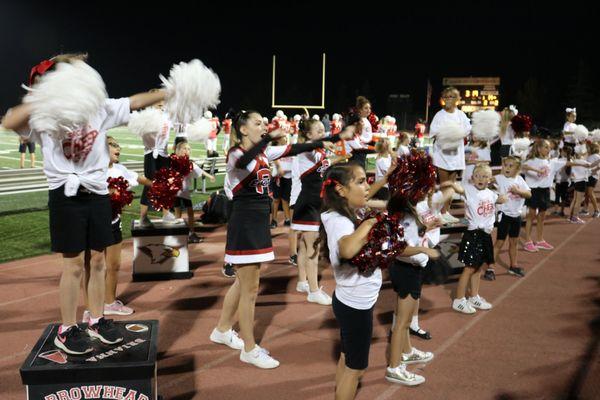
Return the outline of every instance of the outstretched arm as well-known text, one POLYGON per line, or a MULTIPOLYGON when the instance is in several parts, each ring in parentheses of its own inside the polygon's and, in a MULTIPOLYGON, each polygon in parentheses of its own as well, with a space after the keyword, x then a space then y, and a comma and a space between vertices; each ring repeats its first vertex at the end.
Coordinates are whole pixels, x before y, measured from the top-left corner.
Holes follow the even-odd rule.
POLYGON ((147 92, 139 93, 129 97, 130 103, 130 109, 133 110, 141 109, 152 105, 164 100, 166 96, 166 93, 164 89, 160 89, 160 90, 152 92, 147 92))

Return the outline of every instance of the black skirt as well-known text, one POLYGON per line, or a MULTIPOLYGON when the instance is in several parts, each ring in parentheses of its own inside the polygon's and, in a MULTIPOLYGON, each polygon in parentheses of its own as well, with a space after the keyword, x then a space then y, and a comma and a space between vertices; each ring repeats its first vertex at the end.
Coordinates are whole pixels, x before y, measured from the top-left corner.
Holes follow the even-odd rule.
POLYGON ((548 209, 551 205, 550 198, 550 188, 532 188, 531 190, 532 196, 528 199, 525 200, 525 205, 530 208, 539 210, 544 211, 548 209))
POLYGON ((303 186, 302 190, 294 206, 294 212, 292 218, 292 222, 291 229, 299 231, 318 232, 320 225, 320 212, 321 200, 319 196, 319 190, 303 186))
POLYGON ((270 225, 271 202, 269 197, 260 198, 234 197, 232 204, 232 208, 227 227, 227 240, 225 254, 225 262, 237 265, 244 264, 254 264, 273 260, 274 256, 271 237, 270 225))
POLYGON ((458 259, 461 262, 466 266, 478 268, 485 263, 486 264, 494 264, 494 254, 493 243, 491 235, 480 229, 475 230, 467 230, 463 235, 459 250, 458 259))

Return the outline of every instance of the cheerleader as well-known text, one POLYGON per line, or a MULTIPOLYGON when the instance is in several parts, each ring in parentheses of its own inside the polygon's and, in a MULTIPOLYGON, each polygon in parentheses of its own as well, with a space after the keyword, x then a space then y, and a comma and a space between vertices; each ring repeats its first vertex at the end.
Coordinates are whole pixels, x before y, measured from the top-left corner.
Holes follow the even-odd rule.
MULTIPOLYGON (((290 203, 290 218, 293 218, 294 208, 301 190, 301 182, 297 155, 293 157, 291 157, 291 180, 290 203)), ((293 265, 297 265, 297 250, 298 232, 294 230, 290 227, 288 236, 290 255, 289 263, 293 265)), ((298 283, 296 289, 299 292, 305 292, 305 286, 299 282, 298 283)))
MULTIPOLYGON (((496 187, 498 194, 503 195, 507 197, 507 202, 498 206, 498 226, 496 240, 494 247, 494 258, 496 261, 508 235, 509 239, 509 258, 510 260, 509 273, 522 278, 525 274, 524 269, 518 266, 517 261, 518 244, 522 222, 521 217, 525 202, 525 200, 531 198, 531 190, 523 178, 519 175, 521 168, 521 158, 514 156, 508 156, 502 159, 502 169, 501 174, 495 176, 496 187)), ((490 267, 486 271, 484 275, 484 279, 489 280, 495 280, 495 273, 494 269, 490 267)))
POLYGON ((232 122, 232 117, 231 112, 228 112, 225 116, 222 126, 223 128, 223 140, 222 149, 226 155, 230 147, 230 138, 232 122))
MULTIPOLYGON (((392 164, 393 156, 389 140, 386 138, 382 138, 376 143, 375 149, 377 156, 375 164, 376 168, 375 176, 375 180, 378 181, 384 178, 387 174, 392 164)), ((389 189, 387 184, 377 192, 374 196, 375 199, 385 200, 389 200, 389 189)))
POLYGON ((468 221, 468 229, 463 235, 459 250, 458 260, 466 265, 459 279, 455 298, 451 307, 456 311, 467 314, 473 314, 477 309, 490 310, 493 306, 479 295, 481 267, 484 263, 493 268, 494 262, 494 251, 491 233, 494 228, 496 205, 506 203, 506 196, 497 194, 487 188, 492 179, 492 171, 488 164, 480 164, 475 167, 472 178, 472 184, 466 183, 462 189, 457 191, 462 195, 465 205, 465 215, 468 221), (467 286, 470 286, 470 297, 466 299, 467 286))
POLYGON ((398 139, 397 156, 400 157, 405 156, 410 154, 410 147, 409 147, 411 139, 407 132, 406 132, 401 131, 398 135, 398 139))
POLYGON ((489 165, 491 161, 491 156, 490 147, 486 140, 480 140, 474 139, 470 147, 465 148, 465 163, 466 165, 463 176, 462 181, 469 183, 471 179, 474 169, 477 164, 483 163, 489 165))
MULTIPOLYGON (((439 180, 441 182, 449 181, 455 182, 458 174, 465 169, 464 146, 463 138, 471 131, 471 125, 469 119, 457 106, 460 101, 460 95, 458 90, 453 87, 447 87, 441 93, 443 108, 435 114, 430 127, 430 137, 434 139, 432 152, 433 164, 438 168, 439 180), (450 125, 456 127, 446 134, 450 125)), ((445 206, 442 216, 444 223, 450 224, 459 222, 459 219, 454 217, 449 213, 451 199, 445 206)))
MULTIPOLYGON (((283 157, 273 162, 273 176, 274 178, 272 182, 273 202, 271 221, 271 228, 277 228, 277 217, 279 210, 279 206, 281 205, 283 209, 285 218, 284 222, 284 226, 291 226, 291 220, 289 204, 291 191, 291 171, 292 157, 283 157)), ((273 145, 287 145, 288 141, 287 136, 284 136, 273 142, 273 145)))
POLYGON ((587 183, 590 172, 590 168, 591 164, 586 161, 587 155, 587 149, 585 144, 577 144, 574 148, 574 161, 572 166, 570 179, 573 184, 574 192, 573 200, 570 209, 570 216, 568 220, 570 223, 579 224, 586 223, 576 215, 577 210, 584 199, 587 187, 587 183))
MULTIPOLYGON (((599 178, 599 171, 598 167, 593 167, 590 171, 586 187, 586 193, 592 204, 594 211, 592 217, 595 218, 600 218, 600 212, 598 206, 596 197, 594 193, 595 188, 599 178)), ((587 161, 592 165, 596 163, 600 160, 600 145, 597 143, 587 143, 589 156, 587 157, 587 161)))
MULTIPOLYGON (((87 128, 67 133, 64 139, 45 131, 31 130, 29 125, 37 122, 30 118, 36 104, 26 103, 15 107, 5 115, 1 125, 35 141, 43 147, 44 171, 48 179, 49 189, 49 209, 51 248, 53 252, 61 253, 63 266, 59 290, 62 322, 54 339, 54 345, 69 354, 85 354, 92 351, 91 338, 96 338, 107 344, 114 344, 123 341, 123 335, 113 326, 112 321, 103 318, 103 308, 105 297, 105 278, 104 249, 114 243, 111 227, 112 214, 107 186, 109 155, 106 132, 110 128, 126 124, 132 109, 144 108, 165 99, 165 92, 160 90, 153 93, 144 93, 121 99, 105 99, 98 113, 88 121, 87 128), (80 283, 84 267, 84 255, 87 249, 90 253, 91 273, 88 288, 91 316, 85 333, 76 325, 76 315, 80 283)), ((32 68, 29 84, 36 88, 36 79, 50 71, 56 71, 51 78, 56 78, 72 71, 79 71, 83 74, 89 74, 90 67, 84 62, 86 55, 59 55, 32 68), (60 65, 64 64, 70 64, 69 68, 60 65)), ((104 97, 104 88, 94 88, 70 86, 70 82, 65 84, 64 90, 53 93, 57 98, 76 89, 89 93, 101 91, 104 97)))
POLYGON ((294 115, 292 120, 290 123, 290 144, 296 144, 298 140, 298 136, 299 124, 301 117, 301 116, 297 114, 295 115, 294 115))
POLYGON ((352 156, 349 162, 354 162, 361 166, 366 170, 366 162, 367 154, 369 151, 369 143, 372 143, 373 137, 372 127, 368 118, 371 114, 371 104, 369 100, 362 96, 357 96, 355 108, 356 110, 356 114, 360 119, 358 125, 359 129, 357 131, 353 140, 347 141, 348 144, 351 149, 352 156))
POLYGON ((576 143, 574 136, 575 129, 577 128, 577 124, 575 124, 576 118, 577 120, 576 108, 566 108, 565 113, 565 117, 566 121, 563 127, 563 133, 564 137, 563 142, 564 144, 569 146, 574 147, 576 143))
POLYGON ((518 111, 515 106, 511 105, 508 107, 504 108, 501 113, 500 134, 500 140, 501 144, 500 153, 500 157, 502 158, 506 157, 510 154, 510 150, 515 138, 515 132, 513 128, 511 122, 512 118, 518 114, 518 111))
POLYGON ((227 241, 225 253, 225 262, 233 264, 236 269, 236 279, 226 294, 220 319, 210 336, 211 341, 240 350, 240 360, 264 369, 276 368, 280 364, 268 352, 257 345, 254 338, 254 317, 255 303, 259 287, 260 267, 262 262, 272 261, 274 257, 269 224, 271 201, 269 190, 271 176, 268 162, 284 156, 288 156, 325 147, 333 149, 332 143, 320 141, 289 146, 267 146, 270 141, 286 134, 281 129, 268 133, 259 113, 254 111, 241 111, 233 120, 234 134, 240 144, 229 151, 227 158, 227 172, 230 184, 233 188, 233 204, 227 227, 227 241), (232 328, 238 314, 242 339, 232 328))
POLYGON ((217 148, 217 136, 219 132, 220 125, 218 117, 213 117, 212 111, 206 111, 204 114, 204 118, 208 120, 211 125, 211 129, 209 133, 208 138, 206 141, 206 149, 208 158, 213 157, 218 157, 217 148))
POLYGON ((340 118, 340 114, 336 113, 334 113, 332 117, 331 126, 331 135, 335 135, 340 133, 342 129, 342 122, 340 118))
MULTIPOLYGON (((570 183, 570 175, 571 167, 562 167, 557 171, 555 179, 555 203, 556 209, 552 214, 556 216, 565 217, 564 208, 568 206, 568 200, 569 196, 568 191, 570 183)), ((573 152, 573 147, 565 146, 559 150, 559 155, 558 160, 563 161, 565 165, 572 158, 573 152)))

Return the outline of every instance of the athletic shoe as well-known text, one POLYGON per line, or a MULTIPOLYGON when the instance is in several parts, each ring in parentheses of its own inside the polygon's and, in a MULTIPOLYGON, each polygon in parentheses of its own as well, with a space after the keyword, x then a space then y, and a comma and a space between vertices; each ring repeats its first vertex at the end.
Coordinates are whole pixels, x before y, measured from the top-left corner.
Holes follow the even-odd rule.
POLYGON ((549 244, 549 243, 545 241, 540 241, 542 242, 536 242, 535 245, 538 249, 549 250, 553 250, 554 248, 555 247, 549 244))
POLYGON ((169 224, 173 224, 177 222, 177 219, 173 213, 169 212, 167 214, 163 216, 162 221, 164 223, 169 224))
POLYGON ((306 293, 310 293, 310 290, 309 286, 308 281, 300 281, 297 283, 296 290, 297 292, 306 293))
POLYGON ((588 210, 581 210, 579 214, 581 216, 589 216, 590 214, 588 210))
POLYGON ((277 226, 277 221, 273 220, 271 222, 270 228, 272 229, 277 228, 278 224, 277 226))
POLYGON ((425 382, 425 378, 423 376, 415 374, 407 370, 405 364, 400 364, 397 368, 392 368, 388 367, 386 370, 385 379, 390 382, 408 386, 415 386, 421 384, 425 382))
POLYGON ((478 295, 477 296, 468 298, 468 301, 471 306, 478 309, 484 310, 488 310, 492 309, 492 305, 483 298, 478 295))
POLYGON ((600 211, 595 211, 592 216, 592 218, 600 218, 600 211))
POLYGON ((307 300, 309 302, 316 303, 321 305, 325 305, 327 306, 332 304, 332 298, 321 289, 323 288, 319 288, 317 291, 308 293, 307 300))
POLYGON ((441 214, 441 218, 443 223, 446 224, 455 224, 461 221, 457 218, 453 216, 448 212, 445 213, 441 214))
POLYGON ((243 350, 244 346, 244 342, 232 328, 226 332, 221 332, 216 328, 214 328, 210 336, 210 340, 215 343, 219 344, 223 344, 233 349, 239 350, 243 350))
POLYGON ((289 261, 290 264, 297 266, 297 255, 291 255, 289 261))
POLYGON ((225 263, 222 269, 222 274, 226 277, 231 278, 235 278, 235 270, 232 264, 228 263, 225 263))
POLYGON ((510 267, 508 271, 509 273, 510 274, 521 277, 523 277, 525 276, 525 272, 523 268, 517 267, 510 267))
POLYGON ((107 344, 115 344, 120 342, 123 340, 123 336, 113 324, 113 320, 101 317, 97 323, 92 325, 88 325, 87 331, 88 335, 92 338, 99 339, 102 343, 107 344))
POLYGON ((492 269, 487 269, 484 273, 482 279, 489 281, 495 281, 496 279, 495 271, 492 269))
POLYGON ((576 216, 573 216, 568 219, 568 220, 570 223, 577 224, 585 224, 585 221, 576 216))
POLYGON ((426 363, 434 359, 434 353, 421 351, 413 347, 411 354, 402 354, 402 358, 401 362, 406 365, 411 364, 422 363, 426 363))
POLYGON ((204 241, 204 239, 198 236, 193 232, 189 234, 188 239, 188 243, 200 243, 204 241))
POLYGON ((422 339, 427 340, 431 340, 432 338, 429 332, 419 328, 420 329, 415 330, 415 329, 409 327, 409 331, 410 335, 416 336, 422 339))
POLYGON ((255 365, 259 368, 266 369, 272 369, 277 367, 281 364, 277 360, 272 357, 263 349, 257 345, 249 352, 245 352, 243 348, 240 353, 240 360, 243 362, 255 365))
POLYGON ((472 306, 467 300, 466 298, 461 298, 463 299, 454 299, 453 301, 452 308, 456 311, 467 314, 473 314, 477 311, 472 306))
POLYGON ((538 249, 533 242, 534 241, 528 241, 523 245, 523 249, 528 252, 536 252, 540 251, 538 249))
POLYGON ((69 354, 76 355, 86 354, 93 351, 91 340, 78 326, 75 325, 70 327, 63 332, 57 334, 54 340, 54 345, 69 354))
POLYGON ((560 216, 560 212, 558 211, 553 211, 551 215, 554 216, 560 216))
POLYGON ((140 227, 146 229, 150 229, 154 228, 154 226, 153 224, 147 216, 145 216, 140 222, 140 227))
POLYGON ((284 222, 284 226, 289 226, 287 227, 291 226, 291 221, 288 219, 287 218, 284 222))
POLYGON ((104 315, 119 315, 123 316, 130 315, 134 313, 133 309, 124 305, 120 300, 116 300, 111 304, 105 304, 104 307, 104 315))
POLYGON ((88 324, 90 322, 91 316, 91 312, 88 310, 84 310, 82 318, 82 323, 84 323, 88 324))

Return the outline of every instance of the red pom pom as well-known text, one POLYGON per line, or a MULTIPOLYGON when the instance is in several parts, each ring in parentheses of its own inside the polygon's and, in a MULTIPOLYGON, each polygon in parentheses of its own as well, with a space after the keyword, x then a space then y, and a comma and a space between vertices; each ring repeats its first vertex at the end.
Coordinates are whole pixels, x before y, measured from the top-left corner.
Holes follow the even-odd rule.
POLYGON ((382 268, 386 268, 392 263, 395 258, 403 252, 407 245, 404 239, 404 229, 401 223, 401 214, 395 214, 389 215, 386 211, 375 215, 367 216, 364 220, 375 217, 377 221, 373 226, 368 236, 368 242, 355 257, 350 260, 351 264, 358 268, 359 272, 364 275, 370 275, 377 267, 382 268))
POLYGON ((372 132, 378 132, 378 123, 376 115, 372 112, 371 113, 367 118, 370 123, 372 128, 372 132))
POLYGON ((533 125, 533 121, 532 121, 531 117, 525 114, 518 114, 511 119, 511 125, 513 129, 516 133, 530 132, 533 125))
POLYGON ((391 195, 396 201, 401 200, 409 203, 413 205, 423 200, 436 183, 436 170, 429 155, 413 149, 409 155, 398 158, 397 165, 388 178, 388 184, 391 195))
POLYGON ((188 175, 193 169, 193 165, 188 156, 178 156, 175 154, 170 154, 170 169, 174 170, 180 174, 184 177, 188 175))
POLYGON ((152 185, 148 193, 148 197, 151 203, 152 207, 158 210, 163 209, 169 209, 173 207, 174 201, 178 191, 183 187, 183 176, 178 172, 171 168, 162 168, 156 172, 152 185))
POLYGON ((113 178, 111 177, 107 179, 108 184, 108 188, 110 192, 110 198, 112 210, 113 218, 115 218, 120 215, 122 210, 125 206, 130 205, 133 200, 133 192, 129 191, 128 188, 129 186, 127 181, 123 177, 113 178))

